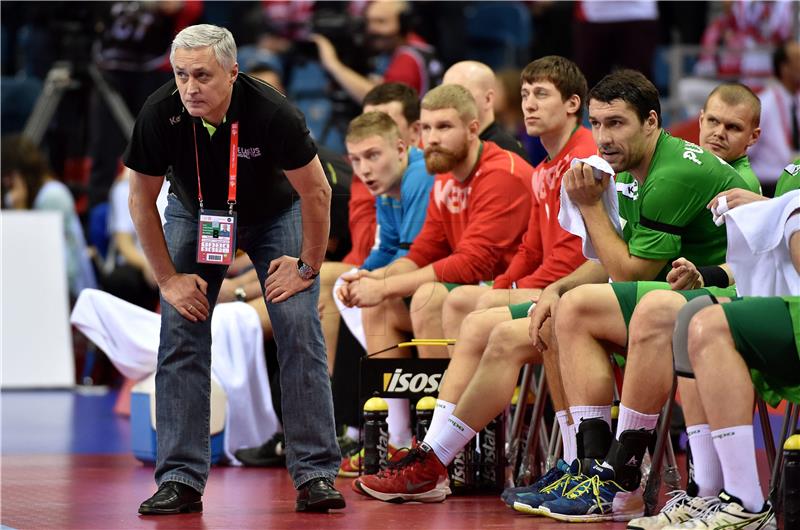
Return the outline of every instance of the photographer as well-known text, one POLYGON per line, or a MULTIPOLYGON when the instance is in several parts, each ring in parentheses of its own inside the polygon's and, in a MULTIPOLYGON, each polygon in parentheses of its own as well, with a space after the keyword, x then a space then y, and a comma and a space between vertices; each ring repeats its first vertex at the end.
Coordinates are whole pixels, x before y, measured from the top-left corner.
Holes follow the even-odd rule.
POLYGON ((408 2, 389 0, 370 2, 366 9, 366 34, 369 47, 377 53, 391 56, 389 63, 382 76, 378 75, 363 76, 343 63, 340 59, 336 49, 328 38, 319 34, 311 35, 318 48, 320 61, 323 67, 344 89, 356 102, 361 102, 368 91, 381 82, 401 82, 415 89, 420 95, 424 95, 429 89, 437 85, 442 73, 442 66, 435 57, 433 48, 412 31, 412 8, 408 2))

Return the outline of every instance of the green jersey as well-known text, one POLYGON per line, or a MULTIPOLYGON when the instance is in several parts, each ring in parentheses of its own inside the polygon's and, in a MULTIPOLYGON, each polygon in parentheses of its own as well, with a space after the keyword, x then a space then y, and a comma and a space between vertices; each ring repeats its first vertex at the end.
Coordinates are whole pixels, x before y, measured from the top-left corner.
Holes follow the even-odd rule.
POLYGON ((800 159, 795 159, 793 163, 788 165, 784 170, 780 176, 776 187, 775 198, 793 190, 800 189, 800 159))
POLYGON ((729 163, 744 180, 747 186, 746 189, 755 193, 762 194, 761 184, 752 169, 747 155, 743 155, 743 156, 729 163))
POLYGON ((630 254, 645 259, 668 261, 655 279, 663 280, 670 269, 672 260, 682 256, 699 266, 725 263, 727 242, 725 226, 715 226, 707 205, 719 192, 734 188, 749 188, 742 177, 728 164, 715 155, 690 142, 671 136, 662 129, 644 182, 640 183, 628 172, 619 173, 616 178, 620 214, 623 222, 623 236, 628 244, 630 254))

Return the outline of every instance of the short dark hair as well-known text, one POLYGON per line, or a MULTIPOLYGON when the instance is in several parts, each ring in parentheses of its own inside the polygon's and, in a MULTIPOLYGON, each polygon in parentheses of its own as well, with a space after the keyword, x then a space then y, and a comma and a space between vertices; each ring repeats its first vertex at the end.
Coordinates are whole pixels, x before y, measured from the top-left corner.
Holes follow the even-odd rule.
POLYGON ((401 104, 403 114, 408 124, 412 124, 420 119, 420 101, 418 92, 414 88, 402 83, 390 82, 380 84, 371 89, 366 95, 363 100, 362 107, 368 105, 380 105, 396 101, 401 104))
POLYGON ((44 154, 33 141, 24 136, 18 134, 14 135, 3 136, 0 149, 0 156, 2 163, 2 178, 4 182, 11 172, 18 172, 24 182, 27 189, 27 209, 32 209, 34 201, 46 178, 50 173, 49 164, 44 154))
POLYGON ((561 95, 563 102, 573 95, 577 95, 580 99, 580 107, 576 115, 577 120, 581 123, 588 88, 586 78, 578 66, 573 61, 561 56, 552 55, 542 57, 529 63, 522 71, 520 77, 520 83, 532 83, 536 81, 549 81, 557 88, 561 95))
POLYGON ((785 40, 774 49, 772 56, 772 62, 773 74, 776 78, 780 78, 780 69, 788 60, 788 47, 794 42, 790 40, 785 40))
POLYGON ((707 110, 708 103, 713 97, 717 97, 724 103, 730 106, 734 106, 742 104, 746 105, 750 108, 752 115, 752 125, 757 128, 760 123, 761 105, 760 98, 748 87, 742 83, 734 82, 720 84, 709 94, 703 107, 703 111, 707 110))
POLYGON ((619 69, 605 76, 589 91, 588 100, 594 99, 604 103, 609 103, 614 100, 620 99, 632 107, 643 124, 652 110, 656 112, 659 127, 662 127, 662 117, 658 90, 646 76, 638 71, 630 69, 619 69))

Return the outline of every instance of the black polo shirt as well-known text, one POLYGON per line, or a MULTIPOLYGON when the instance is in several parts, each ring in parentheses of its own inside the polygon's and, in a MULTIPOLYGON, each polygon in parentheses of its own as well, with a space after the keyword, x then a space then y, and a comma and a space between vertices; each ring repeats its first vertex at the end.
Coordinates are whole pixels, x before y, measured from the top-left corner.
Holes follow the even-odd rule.
POLYGON ((211 137, 199 118, 194 118, 184 109, 174 79, 159 88, 147 100, 137 118, 131 140, 123 157, 125 165, 131 169, 147 175, 163 176, 171 166, 170 189, 190 212, 196 214, 199 209, 195 152, 198 160, 205 209, 227 210, 227 200, 231 123, 239 121, 238 160, 236 209, 240 224, 250 224, 265 221, 290 207, 298 197, 282 170, 302 168, 313 159, 317 152, 315 144, 309 134, 303 115, 281 94, 269 85, 244 74, 239 74, 233 86, 232 98, 224 121, 211 137))
POLYGON ((505 150, 513 152, 521 156, 524 160, 529 161, 529 155, 521 143, 496 122, 492 122, 479 136, 481 140, 494 142, 500 147, 505 150))

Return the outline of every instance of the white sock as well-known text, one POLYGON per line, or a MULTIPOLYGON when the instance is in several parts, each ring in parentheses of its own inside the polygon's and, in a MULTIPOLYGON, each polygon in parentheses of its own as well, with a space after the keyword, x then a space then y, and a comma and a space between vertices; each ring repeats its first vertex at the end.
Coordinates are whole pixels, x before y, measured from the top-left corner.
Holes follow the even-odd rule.
POLYGON ((756 461, 753 429, 753 425, 741 425, 712 431, 713 444, 719 457, 724 479, 724 488, 727 493, 741 499, 744 509, 752 513, 758 513, 762 510, 764 503, 764 497, 760 485, 756 461))
POLYGON ((627 430, 638 430, 643 429, 647 431, 653 431, 657 425, 659 414, 645 414, 628 408, 620 403, 616 439, 618 440, 621 433, 627 430))
POLYGON ((693 479, 699 488, 698 496, 704 497, 711 496, 717 496, 723 488, 723 475, 721 465, 712 440, 709 424, 699 424, 686 427, 692 457, 693 479))
POLYGON ((436 404, 430 424, 424 440, 430 446, 430 442, 435 436, 446 424, 448 419, 457 405, 440 399, 436 399, 436 404))
POLYGON ((389 443, 396 448, 409 447, 412 439, 410 423, 409 399, 393 398, 387 398, 386 401, 388 405, 388 416, 387 420, 389 431, 389 443))
POLYGON ((561 433, 563 445, 563 460, 569 464, 576 458, 576 439, 574 429, 568 422, 568 415, 566 410, 556 411, 556 418, 558 421, 561 433))
POLYGON ((476 435, 476 432, 465 423, 452 414, 443 428, 428 443, 428 437, 426 437, 426 441, 444 466, 448 466, 452 461, 460 450, 476 435))
POLYGON ((611 405, 602 405, 600 406, 574 406, 570 407, 570 411, 576 431, 581 422, 589 419, 593 419, 597 418, 602 419, 611 427, 611 405))
POLYGON ((345 434, 345 436, 357 441, 360 437, 360 430, 358 427, 354 426, 347 426, 345 434))

